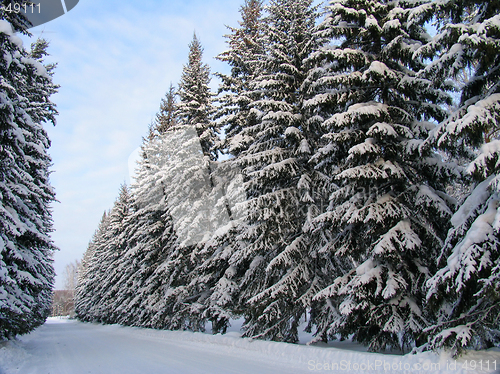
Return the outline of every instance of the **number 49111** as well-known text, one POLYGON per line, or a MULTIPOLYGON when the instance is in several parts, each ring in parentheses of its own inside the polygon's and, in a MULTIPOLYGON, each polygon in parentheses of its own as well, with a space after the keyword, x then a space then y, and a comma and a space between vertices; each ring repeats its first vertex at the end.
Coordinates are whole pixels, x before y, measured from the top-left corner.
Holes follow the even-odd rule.
POLYGON ((10 2, 8 5, 2 5, 2 7, 5 12, 16 13, 16 14, 22 12, 20 11, 24 11, 25 14, 30 13, 32 14, 36 12, 39 13, 41 12, 41 4, 36 4, 36 5, 32 3, 28 5, 29 4, 24 4, 22 5, 18 3, 11 4, 10 2))
POLYGON ((497 361, 495 360, 489 361, 491 360, 465 360, 465 361, 462 365, 462 369, 465 370, 496 370, 497 368, 497 361))

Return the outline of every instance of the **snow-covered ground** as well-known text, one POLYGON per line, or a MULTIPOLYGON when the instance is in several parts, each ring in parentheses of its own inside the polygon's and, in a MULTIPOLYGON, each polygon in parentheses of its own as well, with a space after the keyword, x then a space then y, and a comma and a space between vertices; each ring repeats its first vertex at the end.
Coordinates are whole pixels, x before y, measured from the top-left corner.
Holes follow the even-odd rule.
POLYGON ((106 374, 197 373, 260 373, 308 373, 315 372, 350 373, 490 373, 500 369, 500 349, 470 353, 456 362, 445 354, 439 355, 428 352, 415 355, 389 355, 369 353, 356 350, 351 346, 337 347, 318 347, 261 341, 241 338, 237 332, 214 336, 200 333, 164 331, 108 325, 86 324, 71 320, 50 318, 47 323, 30 334, 11 341, 0 343, 0 374, 20 373, 25 374, 76 374, 99 373, 106 374))

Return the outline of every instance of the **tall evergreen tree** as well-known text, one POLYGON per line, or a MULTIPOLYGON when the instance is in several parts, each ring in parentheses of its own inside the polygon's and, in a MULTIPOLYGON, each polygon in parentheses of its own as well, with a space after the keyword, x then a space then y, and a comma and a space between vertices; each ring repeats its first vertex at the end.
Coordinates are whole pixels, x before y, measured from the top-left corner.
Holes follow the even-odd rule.
POLYGON ((212 119, 214 113, 213 98, 209 85, 210 81, 210 69, 208 65, 203 63, 203 48, 195 33, 192 41, 189 45, 188 63, 184 66, 179 85, 178 94, 180 101, 177 106, 176 116, 181 126, 194 126, 200 141, 202 149, 205 155, 210 156, 210 160, 215 160, 217 156, 216 152, 214 148, 217 136, 212 119))
POLYGON ((104 215, 97 231, 88 247, 83 271, 85 275, 80 279, 76 294, 75 312, 80 319, 86 321, 108 323, 116 323, 113 316, 115 305, 117 290, 115 283, 120 274, 118 272, 120 265, 124 260, 124 256, 127 245, 127 232, 128 220, 131 214, 131 206, 129 190, 125 184, 120 187, 120 193, 109 213, 104 215))
POLYGON ((261 23, 262 2, 258 0, 246 0, 240 11, 242 19, 239 23, 239 28, 229 28, 232 34, 226 35, 230 49, 216 57, 220 60, 227 62, 231 67, 231 75, 217 74, 222 81, 219 91, 219 104, 216 114, 220 119, 218 126, 225 134, 220 144, 216 144, 216 149, 231 156, 228 160, 221 163, 212 163, 211 176, 213 187, 209 199, 214 202, 214 208, 220 207, 217 213, 228 220, 219 220, 223 227, 217 228, 213 235, 199 252, 200 264, 197 268, 197 276, 192 279, 189 285, 190 293, 203 290, 204 298, 198 310, 204 317, 212 322, 212 332, 225 332, 231 318, 235 318, 234 310, 237 303, 236 298, 238 287, 231 279, 233 274, 229 259, 233 253, 239 249, 239 243, 236 239, 238 220, 242 215, 235 205, 242 202, 247 198, 242 185, 242 178, 235 158, 248 146, 242 135, 242 129, 255 122, 256 117, 250 114, 251 92, 249 86, 256 75, 257 60, 263 52, 261 33, 261 23))
POLYGON ((161 170, 164 163, 161 158, 163 157, 165 144, 160 141, 161 136, 145 142, 142 147, 143 155, 139 163, 139 170, 135 182, 132 187, 134 212, 130 219, 127 235, 128 250, 124 255, 124 260, 120 265, 121 278, 117 282, 118 289, 115 312, 117 322, 124 324, 162 328, 166 327, 156 320, 158 303, 163 299, 165 289, 168 285, 168 280, 162 277, 157 270, 166 260, 175 247, 176 241, 172 220, 169 215, 165 193, 166 189, 161 170))
POLYGON ((129 189, 127 185, 121 185, 119 195, 114 204, 109 214, 107 228, 104 234, 104 245, 100 248, 99 257, 99 282, 93 295, 95 308, 92 312, 101 322, 108 323, 116 323, 113 314, 116 308, 116 298, 119 291, 118 285, 118 281, 121 277, 122 264, 126 261, 126 253, 128 246, 128 229, 130 225, 130 219, 132 215, 132 203, 129 189))
POLYGON ((168 129, 158 140, 160 143, 161 165, 158 171, 163 187, 167 212, 172 219, 176 242, 172 243, 165 261, 161 263, 152 275, 150 288, 159 283, 153 279, 164 279, 162 286, 153 296, 154 304, 151 308, 152 325, 174 329, 204 330, 204 318, 199 308, 198 299, 203 295, 195 288, 188 288, 189 284, 195 275, 194 271, 199 263, 198 251, 203 247, 214 227, 213 217, 218 217, 214 211, 216 199, 212 195, 214 190, 215 182, 212 177, 213 165, 217 153, 215 148, 217 136, 212 118, 214 111, 209 84, 209 67, 202 62, 202 46, 195 35, 189 46, 188 63, 184 67, 178 92, 180 100, 177 106, 176 116, 178 120, 177 125, 168 129))
POLYGON ((170 128, 171 128, 177 124, 176 113, 176 95, 175 90, 173 85, 171 84, 168 92, 166 93, 165 98, 162 98, 160 106, 160 110, 157 114, 155 120, 154 131, 158 134, 163 134, 170 128))
POLYGON ((297 300, 300 296, 295 285, 304 281, 306 274, 300 274, 300 266, 283 260, 282 254, 287 251, 299 234, 306 217, 301 205, 310 203, 305 181, 311 178, 307 161, 314 146, 312 134, 302 111, 304 97, 300 88, 308 72, 303 62, 315 48, 315 41, 312 35, 318 13, 311 1, 272 1, 267 9, 268 13, 264 20, 261 45, 267 45, 262 55, 257 56, 257 73, 250 83, 251 115, 255 115, 255 122, 247 124, 240 134, 251 144, 241 153, 236 161, 243 171, 247 196, 246 210, 247 216, 237 237, 240 247, 230 258, 231 272, 235 274, 232 281, 238 285, 240 303, 235 309, 245 315, 245 335, 294 342, 298 339, 297 327, 305 311, 304 305, 297 300))
POLYGON ((215 133, 211 118, 213 113, 212 96, 209 87, 209 67, 202 63, 202 47, 195 35, 190 47, 188 63, 184 68, 179 91, 180 102, 175 106, 172 87, 157 117, 152 136, 145 140, 137 183, 132 196, 125 199, 123 191, 109 215, 107 229, 93 250, 98 263, 94 270, 95 280, 88 282, 87 289, 82 295, 90 292, 94 295, 86 303, 91 305, 81 318, 110 323, 114 322, 162 328, 202 330, 205 326, 201 316, 191 307, 196 300, 186 289, 198 261, 196 253, 206 240, 211 228, 215 198, 209 198, 214 185, 211 175, 211 161, 214 157, 215 133))
POLYGON ((107 229, 109 222, 108 216, 110 212, 104 212, 99 224, 88 245, 82 260, 82 264, 75 292, 75 311, 77 318, 83 321, 92 321, 90 314, 90 310, 92 307, 92 299, 94 291, 100 279, 98 275, 100 260, 97 251, 104 241, 104 235, 107 229))
POLYGON ((319 68, 329 70, 321 82, 323 92, 318 92, 317 103, 328 105, 337 112, 323 122, 324 144, 313 157, 317 169, 332 177, 329 207, 306 228, 311 237, 311 245, 318 248, 325 274, 330 274, 330 284, 315 296, 315 302, 323 302, 323 307, 315 311, 313 323, 317 325, 318 339, 328 339, 340 335, 344 338, 353 334, 354 340, 367 344, 370 350, 380 350, 391 347, 403 349, 418 344, 419 335, 428 322, 425 309, 424 283, 436 269, 434 261, 443 242, 453 203, 444 192, 444 183, 451 173, 424 142, 430 129, 434 126, 430 121, 441 121, 446 114, 442 107, 450 98, 431 82, 416 76, 425 67, 423 60, 414 58, 414 51, 429 40, 423 25, 432 15, 425 6, 426 1, 410 2, 340 0, 331 2, 321 32, 330 36, 339 45, 326 47, 316 56, 319 68))
POLYGON ((217 59, 228 63, 231 68, 231 75, 217 74, 222 83, 219 89, 220 96, 219 100, 220 104, 217 111, 217 116, 222 117, 219 126, 224 129, 224 138, 222 148, 232 156, 237 156, 248 147, 251 138, 245 138, 242 133, 242 129, 256 123, 256 116, 251 112, 252 92, 250 86, 258 74, 259 64, 259 56, 262 57, 264 53, 264 48, 262 36, 262 0, 245 0, 244 5, 239 9, 242 19, 239 23, 240 27, 236 28, 228 27, 232 34, 226 35, 229 49, 217 56, 217 59))
POLYGON ((198 303, 197 299, 202 296, 198 290, 187 288, 192 279, 197 277, 196 268, 200 260, 198 253, 215 229, 217 221, 213 219, 219 217, 218 213, 214 211, 217 199, 213 197, 214 183, 211 175, 214 166, 210 166, 209 156, 204 155, 194 126, 182 125, 172 129, 159 138, 161 152, 163 160, 159 172, 160 179, 164 188, 165 202, 168 214, 172 219, 176 240, 170 247, 168 256, 153 275, 165 280, 162 291, 163 295, 157 298, 155 322, 172 329, 189 329, 197 331, 204 329, 204 320, 197 308, 198 303))
POLYGON ((500 344, 499 324, 500 312, 500 265, 500 231, 498 206, 500 198, 498 161, 500 157, 499 125, 500 121, 500 6, 498 1, 459 1, 451 0, 439 3, 437 15, 441 22, 441 28, 433 41, 420 50, 424 57, 439 51, 439 58, 429 65, 423 74, 430 79, 441 81, 456 77, 465 71, 470 77, 462 87, 456 87, 461 96, 456 110, 433 133, 430 139, 434 144, 454 155, 469 158, 471 150, 479 151, 476 158, 468 165, 467 171, 476 182, 476 187, 451 220, 452 225, 439 260, 440 271, 428 282, 429 291, 427 296, 433 309, 439 313, 439 320, 429 330, 431 348, 450 347, 457 353, 468 347, 481 349, 500 344))
POLYGON ((49 235, 52 230, 50 203, 54 200, 54 192, 49 182, 49 169, 51 162, 48 152, 50 142, 42 124, 49 121, 55 124, 56 109, 49 96, 58 90, 52 82, 52 66, 44 66, 43 59, 46 54, 47 42, 40 40, 33 45, 31 52, 25 50, 20 39, 13 31, 29 35, 25 28, 28 23, 23 16, 7 12, 2 8, 0 12, 0 39, 2 54, 0 58, 0 79, 2 83, 0 90, 0 271, 0 339, 28 332, 44 322, 50 311, 51 294, 54 278, 52 255, 55 248, 49 235))

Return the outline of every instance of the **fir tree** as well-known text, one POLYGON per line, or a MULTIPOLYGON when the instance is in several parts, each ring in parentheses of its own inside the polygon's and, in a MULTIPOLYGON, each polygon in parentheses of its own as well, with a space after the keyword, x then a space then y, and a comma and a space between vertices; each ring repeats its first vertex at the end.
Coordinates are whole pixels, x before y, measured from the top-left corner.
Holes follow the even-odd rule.
POLYGON ((123 268, 122 264, 126 261, 126 253, 128 245, 128 229, 130 225, 129 221, 132 215, 132 207, 129 189, 124 183, 120 188, 119 195, 114 204, 109 214, 107 228, 104 234, 104 245, 100 248, 99 257, 99 281, 93 295, 95 308, 91 311, 97 319, 104 323, 116 323, 113 314, 116 309, 116 295, 119 291, 119 287, 118 281, 122 275, 121 271, 123 268))
POLYGON ((315 295, 315 302, 323 302, 323 308, 315 310, 312 322, 317 325, 317 337, 322 340, 353 335, 354 340, 367 344, 370 350, 411 347, 420 343, 419 335, 429 322, 424 309, 424 283, 436 269, 434 261, 443 242, 453 203, 444 192, 444 183, 451 173, 424 142, 430 129, 434 126, 431 121, 441 121, 446 115, 441 105, 449 101, 449 97, 430 81, 416 76, 425 66, 422 59, 413 58, 415 50, 429 41, 423 25, 431 15, 423 1, 417 3, 339 0, 331 2, 328 14, 320 30, 338 44, 323 48, 315 58, 323 63, 318 68, 327 68, 316 100, 322 109, 338 111, 321 124, 325 130, 324 143, 313 158, 318 170, 332 177, 329 207, 305 229, 310 233, 311 245, 317 247, 326 274, 330 274, 330 285, 315 295))
POLYGON ((161 136, 142 144, 143 156, 139 163, 139 168, 135 182, 132 187, 134 213, 130 218, 127 234, 127 250, 121 263, 119 272, 121 276, 116 285, 118 292, 116 298, 116 307, 114 311, 118 323, 130 325, 164 328, 161 324, 156 324, 154 318, 157 312, 155 308, 160 300, 164 297, 164 290, 168 283, 166 279, 158 276, 157 269, 164 262, 175 247, 176 239, 173 229, 173 222, 169 215, 166 203, 165 189, 161 171, 163 150, 164 144, 159 140, 161 136))
POLYGON ((49 183, 49 169, 51 162, 48 152, 50 142, 42 124, 49 121, 55 124, 56 108, 48 97, 58 89, 52 82, 52 66, 44 66, 43 58, 46 54, 47 43, 41 40, 33 45, 31 52, 25 50, 20 39, 13 31, 29 35, 25 28, 28 23, 23 16, 7 12, 2 8, 0 12, 0 39, 2 54, 0 61, 0 75, 2 83, 0 90, 1 105, 0 116, 0 290, 0 338, 8 338, 18 334, 27 333, 44 322, 50 311, 51 294, 54 278, 54 271, 52 263, 52 254, 55 248, 49 235, 52 230, 51 211, 49 205, 54 199, 54 192, 49 183))
POLYGON ((188 63, 184 66, 179 85, 178 94, 180 101, 177 106, 177 110, 175 114, 181 126, 194 126, 205 155, 210 156, 210 160, 215 160, 217 156, 214 147, 217 135, 215 131, 213 122, 211 121, 214 110, 212 102, 212 94, 209 87, 210 79, 210 70, 208 65, 202 62, 203 54, 203 48, 195 33, 192 41, 189 45, 189 50, 188 63))
POLYGON ((436 81, 446 81, 466 72, 470 77, 463 85, 455 88, 461 95, 457 109, 431 135, 430 142, 454 155, 470 159, 471 149, 479 152, 466 170, 476 182, 476 187, 451 220, 452 225, 439 260, 440 269, 428 283, 429 291, 427 297, 433 310, 439 314, 439 321, 428 329, 430 347, 451 347, 456 354, 467 348, 483 349, 500 343, 499 325, 500 309, 499 268, 500 240, 498 204, 499 200, 499 175, 498 162, 499 158, 500 84, 500 52, 499 48, 500 20, 498 2, 480 1, 444 1, 437 7, 441 28, 433 41, 421 49, 421 54, 425 56, 438 52, 440 57, 432 62, 422 74, 436 81))
POLYGON ((155 120, 154 129, 153 131, 157 134, 164 134, 167 130, 171 128, 177 124, 176 113, 176 95, 175 90, 173 85, 171 83, 169 90, 165 96, 166 97, 161 99, 160 110, 157 114, 155 120))
POLYGON ((92 301, 93 292, 100 280, 97 276, 98 270, 100 265, 100 261, 97 250, 100 247, 109 223, 108 212, 104 212, 97 229, 88 245, 83 257, 82 262, 81 270, 78 278, 78 282, 75 291, 75 311, 77 318, 83 321, 92 321, 90 314, 90 310, 92 306, 92 301))
POLYGON ((229 49, 219 55, 217 59, 227 62, 231 68, 231 75, 217 74, 222 81, 219 91, 221 95, 219 99, 220 105, 217 112, 217 116, 222 116, 219 126, 224 129, 225 137, 221 148, 233 156, 237 156, 251 143, 251 138, 245 137, 242 133, 243 128, 250 126, 256 122, 255 116, 251 111, 252 95, 251 84, 258 74, 259 62, 259 56, 263 56, 264 50, 262 35, 262 0, 245 0, 244 5, 239 9, 242 19, 239 23, 240 27, 236 28, 228 27, 232 34, 226 35, 229 49))
POLYGON ((220 60, 227 62, 231 67, 231 75, 217 74, 223 80, 220 89, 219 105, 216 115, 220 117, 219 127, 226 134, 220 145, 216 144, 216 149, 234 157, 220 163, 212 163, 211 176, 213 187, 210 198, 219 209, 217 213, 228 219, 220 224, 224 227, 217 228, 213 235, 199 252, 200 264, 196 269, 197 276, 192 279, 189 284, 190 293, 203 292, 203 301, 199 306, 198 312, 212 322, 212 333, 223 332, 228 328, 230 318, 236 318, 235 311, 238 286, 232 279, 234 273, 228 259, 239 249, 239 243, 236 239, 237 227, 243 214, 237 206, 247 198, 242 185, 243 180, 235 158, 248 146, 242 135, 242 129, 255 122, 255 117, 250 114, 251 92, 249 86, 255 77, 258 57, 263 51, 261 33, 261 23, 262 2, 257 0, 246 0, 240 11, 242 19, 239 23, 239 28, 229 28, 232 34, 226 35, 230 49, 216 57, 220 60))
POLYGON ((119 275, 118 270, 120 263, 124 261, 124 254, 127 247, 127 221, 130 216, 131 203, 127 185, 121 185, 120 193, 109 213, 104 215, 97 231, 88 247, 83 271, 84 275, 80 280, 77 289, 75 310, 79 319, 86 321, 108 323, 114 323, 113 314, 115 296, 118 291, 115 284, 119 275))
POLYGON ((172 219, 176 240, 169 249, 167 258, 160 265, 153 276, 164 280, 160 296, 154 296, 157 300, 154 319, 161 326, 173 329, 190 329, 195 331, 204 330, 203 318, 196 309, 197 299, 200 295, 198 291, 193 290, 193 295, 187 287, 193 277, 198 276, 194 272, 199 262, 198 252, 210 236, 214 229, 215 223, 211 217, 219 217, 214 211, 216 199, 212 196, 213 184, 211 173, 213 166, 209 166, 208 156, 204 156, 195 126, 181 125, 172 129, 159 138, 162 161, 158 172, 164 191, 166 211, 172 219))
POLYGON ((245 207, 247 216, 241 226, 237 238, 240 248, 236 250, 229 260, 234 283, 239 285, 238 297, 240 302, 235 311, 245 314, 245 335, 294 342, 298 339, 298 325, 306 309, 300 298, 302 285, 307 282, 309 274, 300 272, 309 258, 292 260, 288 254, 294 251, 295 241, 307 216, 302 206, 312 203, 306 183, 312 178, 307 162, 314 147, 314 137, 302 110, 304 97, 301 88, 308 71, 303 62, 315 48, 315 41, 312 34, 317 16, 316 8, 311 5, 312 1, 272 1, 267 9, 268 14, 264 21, 262 41, 266 48, 258 59, 258 73, 250 84, 251 114, 255 116, 255 123, 247 124, 240 134, 249 140, 249 147, 240 154, 236 162, 243 170, 247 200, 245 207))
MULTIPOLYGON (((190 295, 186 287, 192 278, 198 261, 196 253, 203 245, 212 230, 216 198, 210 197, 215 182, 211 179, 211 160, 214 156, 215 133, 211 118, 213 111, 211 94, 209 88, 209 67, 202 63, 202 47, 195 35, 190 47, 189 60, 183 71, 179 92, 180 101, 173 114, 173 106, 168 107, 169 98, 164 102, 150 136, 145 140, 138 178, 131 198, 123 190, 108 217, 106 231, 94 241, 93 248, 95 268, 88 272, 94 274, 94 279, 86 282, 85 289, 78 294, 86 299, 87 310, 81 314, 83 319, 111 323, 115 322, 160 328, 203 330, 204 326, 203 317, 192 308, 196 303, 196 295, 190 295)), ((173 88, 170 89, 170 104, 173 104, 173 88)))
POLYGON ((212 174, 214 170, 216 135, 212 117, 214 110, 212 104, 212 95, 209 88, 209 66, 202 63, 202 47, 195 34, 189 49, 188 64, 184 66, 178 93, 180 100, 177 106, 176 116, 178 120, 177 125, 168 129, 159 139, 161 152, 161 165, 158 171, 164 191, 167 214, 171 217, 176 240, 170 247, 165 261, 159 265, 153 274, 149 287, 156 287, 157 279, 164 280, 162 287, 150 298, 155 301, 151 308, 152 326, 175 329, 190 329, 196 331, 204 330, 205 319, 200 309, 199 298, 204 295, 196 287, 187 287, 196 275, 195 271, 200 261, 198 253, 217 226, 220 215, 217 211, 215 181, 212 174))
POLYGON ((197 305, 197 313, 203 316, 203 318, 212 322, 212 333, 225 332, 229 324, 229 320, 238 316, 234 309, 238 305, 237 296, 239 288, 232 278, 235 274, 234 269, 230 264, 229 260, 232 255, 241 248, 241 243, 236 240, 238 225, 242 223, 242 216, 240 208, 245 200, 246 196, 243 186, 243 179, 238 169, 233 168, 233 162, 228 160, 221 163, 212 165, 212 172, 210 176, 213 182, 213 187, 207 191, 206 199, 212 203, 208 212, 214 219, 210 231, 210 236, 196 252, 198 264, 190 279, 186 292, 192 295, 199 295, 197 305))

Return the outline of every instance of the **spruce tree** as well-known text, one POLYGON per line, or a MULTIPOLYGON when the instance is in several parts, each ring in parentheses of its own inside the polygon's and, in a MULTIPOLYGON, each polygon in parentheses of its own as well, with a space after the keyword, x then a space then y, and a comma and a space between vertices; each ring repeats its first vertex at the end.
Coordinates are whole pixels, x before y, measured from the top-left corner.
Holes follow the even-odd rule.
POLYGON ((467 348, 482 349, 500 344, 499 324, 500 310, 500 268, 499 264, 500 242, 498 203, 499 199, 499 175, 498 162, 499 158, 500 88, 500 61, 499 38, 500 32, 499 3, 487 1, 444 1, 436 7, 441 26, 435 38, 419 51, 425 56, 439 52, 439 58, 432 62, 423 73, 425 77, 438 81, 454 80, 464 72, 470 77, 460 86, 455 86, 456 91, 461 95, 456 109, 432 134, 429 141, 453 155, 471 160, 471 150, 477 154, 467 168, 468 173, 476 183, 474 190, 451 219, 452 226, 439 259, 439 270, 428 283, 428 297, 430 308, 439 315, 438 321, 428 329, 430 346, 434 348, 451 347, 456 354, 467 348))
POLYGON ((175 90, 173 85, 171 84, 168 92, 166 93, 165 98, 162 98, 160 106, 160 110, 157 114, 155 119, 154 130, 156 134, 163 134, 170 128, 177 124, 176 113, 176 95, 175 90))
POLYGON ((231 75, 217 74, 222 83, 219 89, 219 99, 220 105, 217 111, 217 116, 221 117, 219 127, 223 129, 225 136, 221 148, 232 156, 237 156, 248 147, 251 138, 245 138, 242 132, 243 128, 250 126, 257 120, 251 110, 251 104, 253 100, 250 86, 257 75, 259 70, 259 56, 262 57, 264 53, 264 48, 262 36, 262 12, 263 8, 261 0, 245 0, 244 5, 239 9, 242 19, 239 23, 239 28, 228 27, 232 34, 226 35, 229 49, 216 57, 218 59, 227 63, 231 68, 231 75))
POLYGON ((302 110, 304 98, 301 87, 308 72, 303 62, 315 48, 315 41, 312 35, 318 13, 311 1, 272 1, 267 9, 268 13, 263 22, 261 44, 267 46, 258 58, 257 73, 250 83, 251 113, 255 118, 253 123, 247 123, 241 132, 241 136, 248 140, 249 146, 240 153, 236 162, 243 171, 247 200, 245 205, 246 216, 237 236, 238 246, 229 260, 232 283, 238 284, 238 297, 240 302, 234 310, 245 315, 245 335, 293 342, 298 340, 298 325, 307 308, 300 300, 302 286, 309 274, 301 273, 307 257, 290 262, 287 254, 291 251, 306 219, 306 210, 301 207, 312 203, 305 181, 312 180, 308 160, 314 145, 314 136, 302 110))
POLYGON ((195 270, 201 260, 198 253, 217 225, 219 214, 215 212, 217 198, 213 196, 215 183, 212 175, 217 154, 215 125, 212 120, 214 109, 212 103, 212 94, 208 85, 210 81, 208 65, 202 62, 202 46, 195 35, 189 46, 188 62, 184 67, 178 92, 179 100, 176 113, 177 125, 170 128, 157 139, 160 143, 161 165, 158 171, 164 190, 166 212, 172 220, 176 240, 171 246, 164 262, 160 264, 153 274, 148 287, 155 288, 159 280, 163 279, 162 287, 150 299, 155 301, 151 307, 152 325, 158 327, 176 329, 204 330, 205 323, 198 300, 203 294, 195 287, 187 287, 196 276, 195 270))
POLYGON ((197 331, 205 329, 203 319, 197 309, 197 298, 202 295, 195 289, 193 295, 187 287, 193 278, 198 276, 195 270, 200 260, 199 251, 215 229, 213 217, 218 218, 219 214, 214 211, 217 199, 212 196, 214 188, 209 157, 204 155, 194 126, 180 125, 171 129, 158 139, 162 160, 158 173, 164 190, 166 213, 171 217, 175 236, 175 242, 171 243, 166 259, 158 268, 152 276, 165 280, 159 295, 153 297, 157 300, 154 319, 161 326, 173 329, 189 329, 197 331))
POLYGON ((104 323, 116 323, 114 315, 116 308, 116 300, 117 294, 120 290, 118 281, 122 275, 123 265, 127 258, 128 239, 128 229, 130 225, 129 221, 132 215, 132 203, 128 185, 121 185, 119 195, 114 204, 109 214, 107 229, 104 235, 104 244, 101 248, 99 259, 99 281, 93 295, 95 308, 91 311, 98 320, 104 323))
POLYGON ((209 230, 206 230, 207 236, 193 254, 197 260, 197 264, 186 288, 186 292, 190 295, 197 295, 196 313, 203 316, 203 320, 211 320, 213 333, 225 332, 229 324, 229 320, 238 316, 234 309, 238 303, 236 299, 238 287, 231 279, 234 273, 228 259, 240 248, 240 244, 236 239, 238 225, 242 223, 242 218, 237 205, 241 206, 245 199, 245 192, 243 188, 243 180, 237 169, 234 169, 231 159, 223 162, 212 164, 210 177, 213 184, 206 188, 207 214, 211 216, 209 230))
POLYGON ((236 158, 248 145, 242 137, 242 129, 255 122, 255 116, 251 115, 251 92, 249 86, 255 77, 258 58, 263 52, 261 33, 261 22, 262 2, 257 0, 246 0, 240 11, 242 19, 238 28, 229 27, 231 34, 226 36, 229 49, 216 58, 227 63, 231 66, 231 75, 217 74, 222 81, 219 91, 219 104, 215 116, 221 118, 218 122, 219 131, 224 132, 224 136, 220 143, 215 145, 217 151, 230 155, 228 160, 211 164, 211 176, 213 187, 210 198, 214 203, 214 208, 219 207, 217 214, 227 218, 204 245, 198 254, 201 263, 196 269, 197 276, 192 279, 189 285, 190 293, 203 290, 203 301, 199 306, 198 312, 212 322, 212 333, 225 332, 229 324, 229 320, 236 317, 235 311, 238 286, 232 279, 233 273, 229 260, 233 253, 241 247, 236 239, 237 227, 242 217, 241 204, 247 197, 242 185, 243 181, 236 158))
POLYGON ((317 53, 318 69, 326 69, 320 82, 321 88, 315 100, 323 110, 337 111, 322 123, 325 133, 323 147, 312 157, 317 169, 332 177, 329 206, 326 211, 315 218, 306 229, 319 254, 324 274, 330 274, 329 286, 318 293, 314 300, 324 305, 315 309, 312 323, 316 324, 318 339, 346 338, 352 334, 353 339, 368 345, 370 350, 411 347, 419 343, 421 331, 428 325, 428 316, 425 312, 425 282, 435 270, 435 260, 445 237, 454 202, 443 192, 451 172, 425 142, 429 130, 447 115, 441 105, 449 102, 448 96, 430 81, 418 77, 417 73, 425 67, 423 59, 414 58, 415 50, 429 41, 424 25, 432 14, 425 5, 426 1, 408 3, 404 2, 339 0, 331 2, 321 32, 337 44, 325 47, 317 53))
POLYGON ((131 214, 131 206, 129 190, 125 184, 120 187, 120 193, 109 213, 104 215, 97 231, 87 250, 83 271, 84 275, 80 279, 76 294, 76 313, 78 318, 84 321, 107 323, 116 323, 113 314, 118 290, 115 283, 120 275, 118 271, 120 265, 125 259, 125 252, 127 248, 127 234, 128 220, 131 214))
POLYGON ((209 156, 211 160, 215 160, 217 155, 214 149, 215 143, 217 137, 212 119, 214 111, 212 94, 209 87, 210 79, 210 69, 208 65, 203 63, 203 48, 195 33, 192 41, 189 45, 188 63, 184 66, 179 85, 178 94, 180 101, 177 105, 177 110, 175 114, 181 126, 194 126, 202 148, 204 155, 209 156))
POLYGON ((117 290, 115 316, 118 323, 129 325, 164 328, 164 325, 158 324, 154 321, 158 301, 164 297, 164 290, 168 283, 166 279, 159 276, 157 270, 168 257, 175 247, 176 239, 173 229, 173 223, 168 211, 164 183, 161 170, 163 163, 162 158, 165 144, 160 141, 162 135, 158 137, 145 142, 142 147, 143 154, 138 166, 138 172, 135 182, 132 186, 133 213, 130 218, 127 233, 127 250, 121 263, 119 272, 122 276, 116 283, 117 290))
POLYGON ((190 295, 187 286, 193 277, 193 272, 199 262, 197 252, 208 238, 213 225, 217 198, 212 197, 214 182, 211 177, 212 163, 215 156, 215 131, 211 119, 213 112, 212 95, 208 86, 210 78, 208 65, 202 63, 202 47, 195 35, 190 47, 188 63, 184 67, 178 94, 181 102, 174 104, 173 88, 162 106, 148 138, 144 140, 143 151, 138 178, 131 197, 123 191, 107 218, 107 230, 94 241, 93 246, 95 268, 87 271, 94 274, 94 279, 85 283, 85 288, 79 294, 86 298, 86 311, 81 314, 83 319, 111 323, 115 322, 160 328, 204 330, 204 317, 195 311, 197 295, 190 295))
POLYGON ((104 212, 97 229, 89 243, 82 259, 82 264, 75 293, 75 311, 77 318, 83 321, 94 321, 90 314, 90 310, 92 307, 92 299, 94 291, 100 281, 98 274, 100 263, 100 259, 98 250, 104 241, 104 236, 108 226, 109 222, 108 216, 110 212, 104 212))
POLYGON ((52 230, 50 203, 56 198, 49 182, 49 169, 51 162, 48 152, 50 142, 43 127, 44 122, 55 122, 56 109, 49 96, 57 91, 57 86, 52 83, 52 65, 44 66, 43 58, 46 54, 47 42, 40 40, 33 44, 31 52, 24 49, 21 39, 13 32, 18 32, 29 35, 26 29, 28 22, 23 15, 5 11, 2 7, 0 11, 0 39, 2 54, 0 58, 0 75, 2 83, 0 90, 0 161, 0 339, 29 332, 44 322, 50 311, 51 295, 55 275, 52 263, 52 254, 55 248, 49 235, 52 230))

